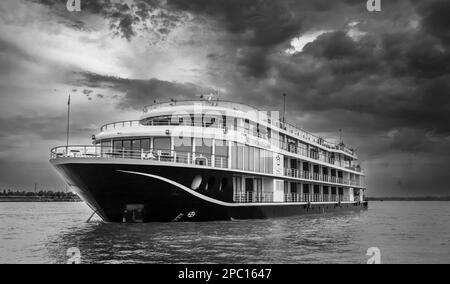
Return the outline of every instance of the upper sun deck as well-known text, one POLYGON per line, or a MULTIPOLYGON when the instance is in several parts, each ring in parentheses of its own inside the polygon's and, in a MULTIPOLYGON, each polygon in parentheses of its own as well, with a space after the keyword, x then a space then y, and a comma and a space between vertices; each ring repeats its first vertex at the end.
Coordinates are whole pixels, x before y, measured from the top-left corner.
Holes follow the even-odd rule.
MULTIPOLYGON (((158 102, 144 107, 141 119, 149 118, 161 112, 179 109, 189 111, 189 108, 194 106, 208 109, 227 110, 244 114, 243 117, 249 118, 248 114, 252 114, 265 112, 257 108, 243 103, 219 100, 170 100, 172 101, 158 102)), ((302 129, 294 125, 287 122, 283 122, 279 117, 258 116, 259 121, 269 126, 273 129, 282 133, 331 150, 339 150, 353 157, 357 157, 354 150, 340 143, 335 143, 328 141, 323 138, 302 129)))
POLYGON ((156 102, 153 104, 145 106, 143 110, 144 114, 156 110, 163 108, 179 106, 188 106, 199 105, 205 107, 213 107, 227 109, 236 111, 247 112, 257 112, 261 110, 246 104, 227 101, 219 100, 172 100, 165 102, 156 102))

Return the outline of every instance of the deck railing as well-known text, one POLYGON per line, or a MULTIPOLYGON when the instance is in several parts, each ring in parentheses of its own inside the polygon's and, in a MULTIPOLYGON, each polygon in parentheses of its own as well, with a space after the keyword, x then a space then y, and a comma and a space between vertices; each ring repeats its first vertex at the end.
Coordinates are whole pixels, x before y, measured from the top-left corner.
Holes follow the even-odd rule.
POLYGON ((236 203, 269 203, 273 202, 273 193, 260 193, 246 192, 244 193, 235 193, 234 196, 233 201, 236 203))
MULTIPOLYGON (((259 138, 285 151, 337 166, 344 167, 353 171, 362 172, 362 170, 359 166, 347 164, 344 161, 335 159, 333 154, 324 154, 320 151, 313 151, 303 148, 292 143, 288 143, 270 138, 269 138, 267 133, 262 133, 255 130, 251 130, 241 126, 233 127, 234 126, 228 127, 220 123, 210 123, 193 120, 186 120, 180 123, 178 120, 170 121, 149 121, 150 125, 142 125, 139 120, 121 121, 112 123, 101 126, 101 132, 107 131, 120 130, 128 128, 139 128, 153 126, 185 126, 210 128, 217 128, 223 130, 225 134, 228 130, 235 130, 244 134, 249 141, 259 145, 261 142, 253 138, 259 138)), ((341 146, 330 147, 323 143, 322 144, 318 143, 320 145, 325 146, 331 150, 341 150, 349 154, 354 155, 354 153, 349 153, 343 150, 341 146)), ((318 148, 313 145, 312 149, 318 148)), ((316 142, 311 140, 307 139, 307 141, 316 142)))
POLYGON ((325 182, 332 183, 347 185, 357 186, 361 187, 364 184, 360 181, 352 180, 334 176, 320 174, 307 171, 300 171, 297 169, 286 168, 284 171, 284 175, 288 177, 292 177, 295 178, 312 180, 325 182))
MULTIPOLYGON (((124 148, 119 149, 115 149, 111 147, 91 146, 61 146, 51 150, 51 159, 66 158, 64 157, 75 158, 98 158, 121 159, 152 160, 166 162, 221 168, 229 168, 229 157, 202 153, 197 153, 178 151, 174 151, 167 149, 133 150, 129 150, 124 148)), ((287 168, 284 172, 284 176, 313 181, 363 187, 363 183, 359 181, 345 179, 333 176, 323 175, 316 173, 287 168)))
POLYGON ((122 159, 152 160, 166 162, 197 165, 202 166, 222 168, 228 168, 228 157, 224 156, 178 151, 173 151, 166 149, 152 149, 147 151, 143 150, 129 150, 124 148, 120 149, 111 149, 111 147, 81 146, 68 146, 70 147, 61 146, 51 150, 51 159, 66 158, 99 158, 122 159))
MULTIPOLYGON (((332 202, 336 203, 341 202, 350 202, 350 198, 342 195, 334 195, 308 194, 299 194, 293 193, 291 194, 285 194, 283 200, 277 202, 284 203, 310 203, 308 202, 315 203, 332 202)), ((262 193, 245 192, 241 193, 235 193, 232 200, 236 203, 274 203, 273 193, 262 193)))
MULTIPOLYGON (((263 119, 263 122, 267 123, 272 126, 282 129, 291 134, 291 135, 303 140, 320 145, 327 148, 340 150, 350 155, 354 155, 355 154, 354 150, 347 147, 343 145, 338 145, 331 143, 327 141, 323 138, 313 134, 303 129, 299 128, 292 124, 284 122, 278 119, 267 117, 267 119, 263 119)), ((147 113, 148 111, 166 107, 183 106, 191 106, 195 104, 201 104, 211 106, 217 106, 232 109, 239 110, 245 112, 249 112, 260 111, 252 106, 250 106, 245 104, 225 101, 216 100, 208 101, 201 101, 183 100, 177 101, 173 100, 171 101, 161 102, 157 102, 144 108, 144 113, 147 113)))

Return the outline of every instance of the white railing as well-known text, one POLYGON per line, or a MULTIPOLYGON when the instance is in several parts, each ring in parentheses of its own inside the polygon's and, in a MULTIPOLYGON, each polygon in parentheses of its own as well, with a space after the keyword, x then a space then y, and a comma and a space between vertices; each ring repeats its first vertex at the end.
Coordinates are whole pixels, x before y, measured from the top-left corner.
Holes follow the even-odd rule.
MULTIPOLYGON (((220 168, 229 168, 229 157, 225 156, 197 153, 178 151, 172 151, 167 149, 131 150, 123 148, 115 149, 113 147, 91 146, 61 146, 51 150, 51 159, 66 158, 99 158, 122 159, 152 160, 164 162, 168 162, 220 168)), ((284 176, 313 181, 331 183, 345 185, 364 187, 363 183, 359 181, 345 179, 338 177, 326 175, 305 171, 300 171, 296 169, 285 168, 284 172, 284 176)))
POLYGON ((211 167, 213 166, 212 162, 214 161, 214 167, 221 168, 228 168, 228 157, 224 156, 212 155, 178 151, 173 151, 165 149, 137 150, 129 150, 124 148, 118 149, 112 149, 112 147, 90 146, 68 146, 70 147, 61 146, 51 150, 51 159, 66 158, 97 158, 120 159, 154 160, 156 161, 177 163, 211 167))
MULTIPOLYGON (((286 203, 315 203, 332 202, 336 203, 341 202, 350 202, 350 198, 342 195, 337 195, 305 194, 299 194, 293 193, 291 194, 284 194, 284 201, 278 201, 277 203, 281 202, 286 203)), ((274 203, 273 197, 273 193, 260 193, 247 192, 243 193, 235 193, 232 200, 236 203, 274 203)))
MULTIPOLYGON (((269 139, 266 134, 255 132, 240 126, 235 130, 242 133, 247 137, 247 141, 260 146, 266 147, 272 145, 288 152, 296 154, 305 157, 317 160, 333 165, 341 167, 358 172, 362 172, 362 169, 358 166, 353 165, 349 166, 343 161, 336 160, 332 154, 328 153, 325 155, 321 152, 316 152, 291 144, 273 139, 269 139)), ((205 122, 193 120, 185 120, 181 123, 175 119, 174 121, 148 121, 149 125, 143 125, 137 120, 115 122, 101 126, 101 132, 118 130, 130 128, 139 128, 153 126, 185 126, 222 129, 225 133, 229 130, 233 130, 235 126, 228 126, 224 127, 224 125, 220 123, 212 123, 212 124, 205 122)), ((340 147, 336 146, 329 149, 337 149, 340 147)))
POLYGON ((363 186, 363 183, 359 181, 351 180, 329 175, 322 175, 322 174, 305 171, 300 171, 296 169, 286 168, 284 171, 284 175, 288 177, 292 177, 294 178, 311 180, 324 182, 331 183, 346 185, 349 185, 361 187, 363 186))
POLYGON ((139 127, 143 127, 143 125, 137 120, 131 120, 129 121, 125 121, 115 122, 103 125, 100 130, 102 131, 100 132, 108 131, 112 131, 117 129, 130 128, 139 127))
POLYGON ((235 193, 233 197, 233 201, 236 203, 269 203, 273 202, 273 193, 260 193, 246 192, 244 193, 235 193))

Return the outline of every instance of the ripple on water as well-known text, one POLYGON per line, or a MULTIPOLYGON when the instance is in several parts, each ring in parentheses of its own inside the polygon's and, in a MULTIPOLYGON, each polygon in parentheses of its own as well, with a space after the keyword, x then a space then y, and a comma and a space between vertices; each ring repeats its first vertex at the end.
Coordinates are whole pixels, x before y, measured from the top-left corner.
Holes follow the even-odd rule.
POLYGON ((365 263, 367 248, 375 246, 382 250, 382 262, 401 263, 450 263, 450 207, 448 203, 420 202, 372 202, 369 210, 358 213, 348 213, 302 216, 264 220, 241 220, 229 222, 150 224, 105 224, 100 222, 84 223, 91 211, 82 203, 50 204, 3 204, 0 208, 0 262, 11 263, 65 263, 67 249, 71 247, 80 247, 83 262, 90 263, 289 263, 365 263))

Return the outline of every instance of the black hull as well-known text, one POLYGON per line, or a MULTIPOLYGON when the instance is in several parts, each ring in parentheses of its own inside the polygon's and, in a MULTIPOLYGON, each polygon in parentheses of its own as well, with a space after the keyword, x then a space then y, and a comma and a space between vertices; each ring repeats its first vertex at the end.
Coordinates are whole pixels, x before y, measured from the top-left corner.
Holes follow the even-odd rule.
POLYGON ((90 162, 67 161, 57 162, 54 165, 76 192, 104 221, 111 222, 137 221, 148 222, 197 221, 231 220, 236 219, 259 219, 307 214, 312 214, 367 209, 368 203, 314 203, 308 204, 276 203, 260 205, 252 204, 233 204, 232 172, 207 168, 174 167, 173 165, 127 164, 113 164, 90 162), (194 192, 190 189, 193 178, 199 174, 204 178, 199 189, 194 192), (143 210, 135 211, 136 206, 143 210))

